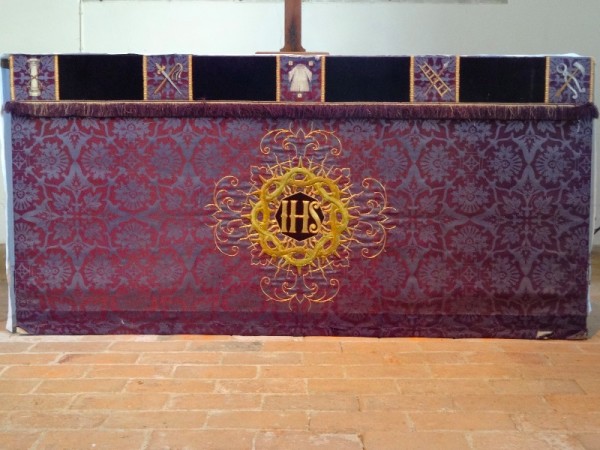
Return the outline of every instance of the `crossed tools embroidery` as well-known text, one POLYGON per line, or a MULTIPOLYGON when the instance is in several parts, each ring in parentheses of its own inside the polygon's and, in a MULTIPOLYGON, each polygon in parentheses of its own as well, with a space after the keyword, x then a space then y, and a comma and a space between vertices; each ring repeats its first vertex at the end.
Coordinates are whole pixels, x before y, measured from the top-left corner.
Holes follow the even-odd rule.
POLYGON ((169 84, 183 97, 186 97, 183 93, 178 87, 176 83, 180 80, 183 69, 183 65, 180 63, 176 63, 167 74, 166 70, 166 66, 155 63, 156 68, 158 73, 162 75, 164 78, 160 84, 157 87, 154 92, 155 95, 159 93, 169 84))

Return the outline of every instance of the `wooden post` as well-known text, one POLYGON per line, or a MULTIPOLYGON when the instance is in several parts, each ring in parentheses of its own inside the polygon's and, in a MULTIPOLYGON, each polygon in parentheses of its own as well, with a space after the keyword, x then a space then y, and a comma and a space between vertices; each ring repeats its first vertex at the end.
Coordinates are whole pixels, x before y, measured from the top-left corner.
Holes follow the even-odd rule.
POLYGON ((305 50, 302 46, 301 39, 302 20, 301 13, 302 7, 301 0, 285 0, 285 38, 284 47, 279 51, 284 52, 305 52, 305 50))

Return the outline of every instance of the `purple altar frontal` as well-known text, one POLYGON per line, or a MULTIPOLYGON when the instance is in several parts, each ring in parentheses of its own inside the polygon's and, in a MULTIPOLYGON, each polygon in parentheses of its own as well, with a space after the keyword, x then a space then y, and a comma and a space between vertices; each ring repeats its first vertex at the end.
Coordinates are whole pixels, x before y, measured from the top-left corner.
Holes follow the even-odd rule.
MULTIPOLYGON (((95 98, 97 91, 67 100, 78 92, 68 70, 85 78, 83 61, 57 56, 11 57, 11 101, 6 104, 10 141, 7 154, 9 204, 9 273, 13 310, 9 325, 34 334, 181 334, 402 336, 584 339, 587 334, 593 127, 597 111, 591 102, 591 64, 587 58, 559 61, 549 57, 515 62, 541 78, 528 92, 514 91, 506 102, 483 101, 497 95, 461 85, 497 62, 455 57, 405 57, 383 62, 406 76, 406 102, 343 98, 341 69, 348 61, 327 57, 278 57, 273 60, 273 99, 210 99, 220 88, 208 82, 213 68, 239 64, 270 74, 272 60, 220 60, 184 55, 139 58, 141 74, 118 96, 137 95, 141 98, 95 98), (524 94, 540 101, 517 102, 524 94)), ((117 60, 137 70, 138 59, 117 60)), ((394 96, 394 86, 383 94, 394 96)))

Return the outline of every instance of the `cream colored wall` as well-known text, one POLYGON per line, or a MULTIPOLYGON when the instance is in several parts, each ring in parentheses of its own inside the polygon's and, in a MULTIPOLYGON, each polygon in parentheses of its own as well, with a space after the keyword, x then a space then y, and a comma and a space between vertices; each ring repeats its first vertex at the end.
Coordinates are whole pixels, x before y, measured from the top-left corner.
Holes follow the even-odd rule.
MULTIPOLYGON (((600 0, 509 0, 507 4, 472 3, 443 3, 364 1, 340 2, 308 1, 303 4, 303 44, 308 51, 327 51, 333 54, 372 55, 429 54, 552 54, 573 52, 593 56, 600 62, 600 0)), ((283 46, 283 1, 193 0, 0 0, 0 9, 3 18, 0 30, 0 53, 69 53, 73 52, 136 53, 251 54, 257 51, 276 51, 283 46)), ((600 194, 594 200, 596 215, 600 210, 600 194)), ((0 194, 0 202, 5 203, 5 195, 0 194)), ((0 239, 4 240, 4 232, 0 228, 0 239)), ((596 174, 600 165, 596 160, 596 174)))

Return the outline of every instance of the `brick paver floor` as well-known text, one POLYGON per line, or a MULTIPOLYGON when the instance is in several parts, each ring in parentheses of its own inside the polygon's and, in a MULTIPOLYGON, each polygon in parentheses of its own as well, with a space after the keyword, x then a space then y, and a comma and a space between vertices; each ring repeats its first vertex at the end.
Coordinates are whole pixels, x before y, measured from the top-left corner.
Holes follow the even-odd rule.
MULTIPOLYGON (((592 284, 593 311, 589 321, 590 340, 577 342, 498 340, 396 339, 197 336, 134 336, 38 337, 0 332, 0 449, 19 449, 277 449, 377 450, 394 449, 524 449, 600 449, 600 252, 594 256, 595 278, 592 284)), ((0 303, 6 304, 5 280, 0 303)))

